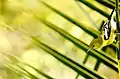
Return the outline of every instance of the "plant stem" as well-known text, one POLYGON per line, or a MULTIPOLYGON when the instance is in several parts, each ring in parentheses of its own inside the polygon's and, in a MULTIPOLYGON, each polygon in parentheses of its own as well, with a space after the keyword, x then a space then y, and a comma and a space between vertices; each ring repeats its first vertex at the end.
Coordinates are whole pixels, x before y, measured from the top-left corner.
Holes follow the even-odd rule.
POLYGON ((118 42, 117 53, 118 65, 119 77, 119 79, 120 79, 120 23, 119 10, 119 0, 116 0, 116 17, 117 23, 116 21, 117 29, 117 38, 118 42))

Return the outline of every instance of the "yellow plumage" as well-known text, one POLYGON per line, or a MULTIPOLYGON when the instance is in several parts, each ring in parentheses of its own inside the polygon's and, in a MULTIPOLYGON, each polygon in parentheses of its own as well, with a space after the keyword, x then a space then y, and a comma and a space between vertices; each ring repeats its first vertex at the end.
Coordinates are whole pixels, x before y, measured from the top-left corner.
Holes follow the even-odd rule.
MULTIPOLYGON (((105 33, 106 35, 105 30, 102 30, 102 31, 99 37, 95 39, 92 40, 90 44, 90 49, 88 51, 93 48, 98 49, 100 49, 105 46, 112 44, 115 39, 116 35, 115 30, 116 32, 116 23, 113 18, 113 15, 109 21, 108 20, 109 24, 110 28, 111 26, 110 31, 110 35, 108 39, 105 39, 104 37, 105 33)), ((103 28, 106 28, 104 27, 109 25, 107 24, 106 26, 105 24, 103 28)))

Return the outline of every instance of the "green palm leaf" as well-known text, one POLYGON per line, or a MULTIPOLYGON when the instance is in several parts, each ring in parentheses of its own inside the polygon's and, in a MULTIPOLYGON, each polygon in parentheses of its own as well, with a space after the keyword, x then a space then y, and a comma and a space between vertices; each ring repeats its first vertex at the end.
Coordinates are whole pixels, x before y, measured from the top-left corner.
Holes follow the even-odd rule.
POLYGON ((109 14, 96 7, 94 4, 92 4, 86 0, 76 0, 79 1, 92 9, 104 16, 108 18, 109 18, 109 14))
POLYGON ((92 79, 99 78, 104 79, 105 77, 98 74, 97 72, 93 71, 90 70, 82 65, 77 63, 69 58, 61 54, 57 51, 51 48, 40 41, 35 37, 31 37, 33 41, 34 41, 36 46, 39 48, 41 48, 53 56, 57 59, 62 63, 69 67, 78 73, 86 78, 92 79))
POLYGON ((10 54, 6 54, 2 53, 9 58, 11 61, 11 58, 18 62, 18 64, 14 64, 9 62, 8 64, 5 64, 5 68, 6 67, 17 73, 19 75, 23 74, 23 76, 26 76, 31 78, 32 79, 40 79, 34 75, 30 72, 25 69, 23 68, 25 67, 20 67, 24 65, 25 66, 27 66, 31 68, 37 72, 39 74, 43 76, 48 79, 55 79, 50 76, 46 74, 40 70, 39 70, 36 68, 26 63, 16 56, 15 56, 11 54, 9 55, 10 54), (19 65, 20 64, 22 65, 19 65))
MULTIPOLYGON (((36 19, 41 23, 42 23, 51 29, 52 29, 58 33, 63 37, 74 44, 74 45, 86 52, 86 56, 84 61, 82 62, 83 64, 80 63, 80 64, 66 56, 62 54, 57 50, 54 49, 45 43, 41 42, 41 40, 36 37, 28 35, 23 34, 25 33, 20 34, 23 35, 28 38, 29 37, 30 39, 28 40, 32 39, 32 44, 36 46, 37 48, 42 49, 54 57, 66 66, 70 68, 76 72, 78 74, 75 79, 77 79, 79 75, 80 75, 88 79, 98 79, 96 78, 102 79, 106 78, 106 77, 98 73, 97 71, 101 63, 102 63, 107 66, 111 69, 112 69, 118 73, 118 63, 114 58, 102 51, 92 50, 88 53, 86 51, 89 49, 89 46, 84 42, 78 39, 66 31, 58 27, 59 26, 47 20, 45 19, 47 18, 40 18, 35 14, 31 11, 29 11, 28 14, 32 14, 35 18, 36 19), (95 64, 94 70, 91 70, 84 65, 88 59, 89 56, 91 56, 97 59, 96 66, 95 64)), ((36 68, 31 65, 24 62, 19 59, 16 58, 16 56, 12 56, 17 62, 17 64, 13 63, 8 64, 8 63, 4 65, 4 66, 14 72, 20 76, 24 77, 24 76, 29 78, 32 79, 40 79, 40 78, 28 70, 23 67, 26 66, 32 69, 38 74, 48 79, 55 79, 42 71, 36 68), (23 65, 25 66, 22 66, 23 65)), ((51 5, 47 3, 42 0, 39 0, 41 5, 41 3, 43 4, 48 8, 73 24, 77 26, 87 33, 88 34, 94 38, 97 38, 100 33, 101 32, 97 30, 92 27, 89 27, 83 24, 77 20, 61 11, 57 9, 51 5)), ((97 7, 88 0, 76 0, 77 3, 81 2, 82 3, 88 7, 102 15, 107 18, 109 18, 109 14, 106 12, 97 7)), ((111 0, 93 0, 95 1, 103 5, 104 5, 109 8, 112 9, 115 7, 115 1, 111 0)), ((11 30, 14 31, 15 31, 12 27, 8 25, 6 28, 11 30)), ((0 26, 4 26, 5 23, 0 22, 0 26)), ((115 48, 117 47, 113 42, 112 47, 114 46, 115 48)), ((118 12, 119 6, 119 5, 118 5, 117 10, 118 12)), ((23 11, 21 10, 23 12, 25 11, 23 8, 23 11)), ((8 58, 10 57, 8 54, 8 58)), ((2 6, 4 9, 5 7, 2 6)), ((0 13, 3 14, 1 11, 0 13)), ((22 7, 20 7, 21 8, 22 10, 22 7)), ((1 7, 0 8, 1 10, 1 7)), ((118 21, 118 18, 117 19, 118 21)))
MULTIPOLYGON (((61 29, 53 24, 45 20, 40 20, 49 27, 53 29, 64 37, 69 40, 77 46, 85 51, 87 51, 89 49, 88 45, 87 45, 81 41, 71 35, 65 31, 61 29)), ((100 62, 101 61, 105 64, 112 68, 116 71, 118 72, 117 65, 117 61, 113 58, 107 55, 103 52, 101 52, 103 51, 99 52, 95 50, 91 50, 89 54, 98 59, 99 58, 100 58, 100 62)))
MULTIPOLYGON (((82 29, 87 33, 94 37, 95 38, 97 38, 100 33, 99 31, 94 29, 94 28, 83 25, 83 24, 71 17, 56 9, 50 5, 42 1, 39 2, 41 2, 49 8, 55 12, 62 16, 69 21, 82 29)), ((115 47, 117 46, 113 43, 112 45, 115 47)))

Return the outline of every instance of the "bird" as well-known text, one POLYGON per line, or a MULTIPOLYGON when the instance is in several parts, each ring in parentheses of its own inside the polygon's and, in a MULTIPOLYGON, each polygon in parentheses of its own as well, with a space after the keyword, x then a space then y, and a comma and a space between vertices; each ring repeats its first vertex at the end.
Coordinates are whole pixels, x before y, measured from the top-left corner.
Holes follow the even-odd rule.
POLYGON ((87 51, 88 53, 91 49, 95 48, 93 49, 100 49, 105 46, 112 44, 115 40, 116 36, 116 30, 117 28, 116 23, 114 18, 115 8, 114 8, 111 13, 109 18, 108 18, 107 22, 103 24, 101 32, 99 36, 97 37, 99 38, 94 39, 90 42, 89 49, 87 51))

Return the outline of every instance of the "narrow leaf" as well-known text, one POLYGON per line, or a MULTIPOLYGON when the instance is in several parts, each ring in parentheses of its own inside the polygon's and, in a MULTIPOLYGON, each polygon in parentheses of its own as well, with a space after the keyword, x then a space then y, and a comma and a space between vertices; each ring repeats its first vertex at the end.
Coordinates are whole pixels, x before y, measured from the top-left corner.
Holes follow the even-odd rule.
POLYGON ((8 65, 4 65, 5 67, 11 70, 17 74, 21 76, 26 76, 31 79, 37 79, 30 76, 30 75, 21 70, 17 68, 11 64, 6 64, 8 65))
POLYGON ((31 79, 41 79, 37 77, 28 71, 22 67, 18 65, 17 65, 20 69, 24 71, 31 76, 31 79))
POLYGON ((107 18, 109 18, 109 14, 96 7, 94 4, 92 4, 89 2, 85 0, 76 0, 79 1, 87 6, 92 9, 96 11, 96 12, 100 12, 99 13, 107 18))
POLYGON ((115 7, 116 6, 112 3, 106 0, 94 0, 96 1, 109 8, 114 9, 115 7))
MULTIPOLYGON (((2 53, 3 55, 7 56, 7 58, 11 59, 11 58, 18 62, 20 63, 18 64, 22 64, 31 68, 41 75, 48 79, 55 79, 41 71, 30 65, 21 60, 20 58, 14 55, 10 54, 6 54, 2 53)), ((26 70, 17 64, 16 63, 17 66, 26 72, 30 75, 32 73, 30 73, 26 70)), ((8 66, 10 65, 8 64, 7 64, 8 66)), ((19 69, 18 71, 20 72, 19 69)), ((11 64, 12 66, 12 63, 11 64)), ((33 74, 33 76, 34 76, 34 75, 33 74)))
POLYGON ((99 79, 104 79, 105 77, 100 75, 96 72, 85 67, 81 64, 79 64, 67 57, 63 55, 57 51, 51 48, 40 41, 36 38, 35 37, 31 37, 32 39, 35 43, 34 44, 39 48, 41 48, 46 51, 57 59, 62 63, 69 67, 78 73, 86 78, 92 79, 101 78, 99 79))
POLYGON ((28 66, 32 68, 36 71, 43 76, 48 79, 55 79, 53 78, 39 70, 32 66, 28 64, 25 64, 28 66))
POLYGON ((42 1, 39 2, 41 2, 49 8, 57 13, 62 16, 66 19, 70 21, 72 23, 76 25, 82 29, 87 33, 91 35, 96 38, 98 37, 96 36, 98 36, 100 32, 96 30, 93 28, 86 26, 85 26, 76 20, 69 16, 58 10, 46 3, 42 1))
MULTIPOLYGON (((77 46, 85 51, 87 51, 89 49, 88 45, 84 43, 78 39, 74 37, 62 29, 51 23, 46 20, 41 20, 43 23, 57 32, 70 41, 77 46)), ((107 55, 103 52, 101 50, 101 52, 94 50, 92 50, 88 53, 91 55, 101 61, 105 64, 113 69, 118 72, 117 65, 117 61, 113 58, 108 55, 107 55)))
MULTIPOLYGON (((42 3, 52 10, 54 11, 69 21, 79 27, 87 33, 94 37, 95 38, 97 38, 100 33, 100 32, 96 30, 93 28, 86 26, 82 24, 78 21, 71 17, 56 9, 50 5, 42 1, 39 1, 42 3)), ((117 46, 113 43, 112 45, 115 47, 117 46)))

